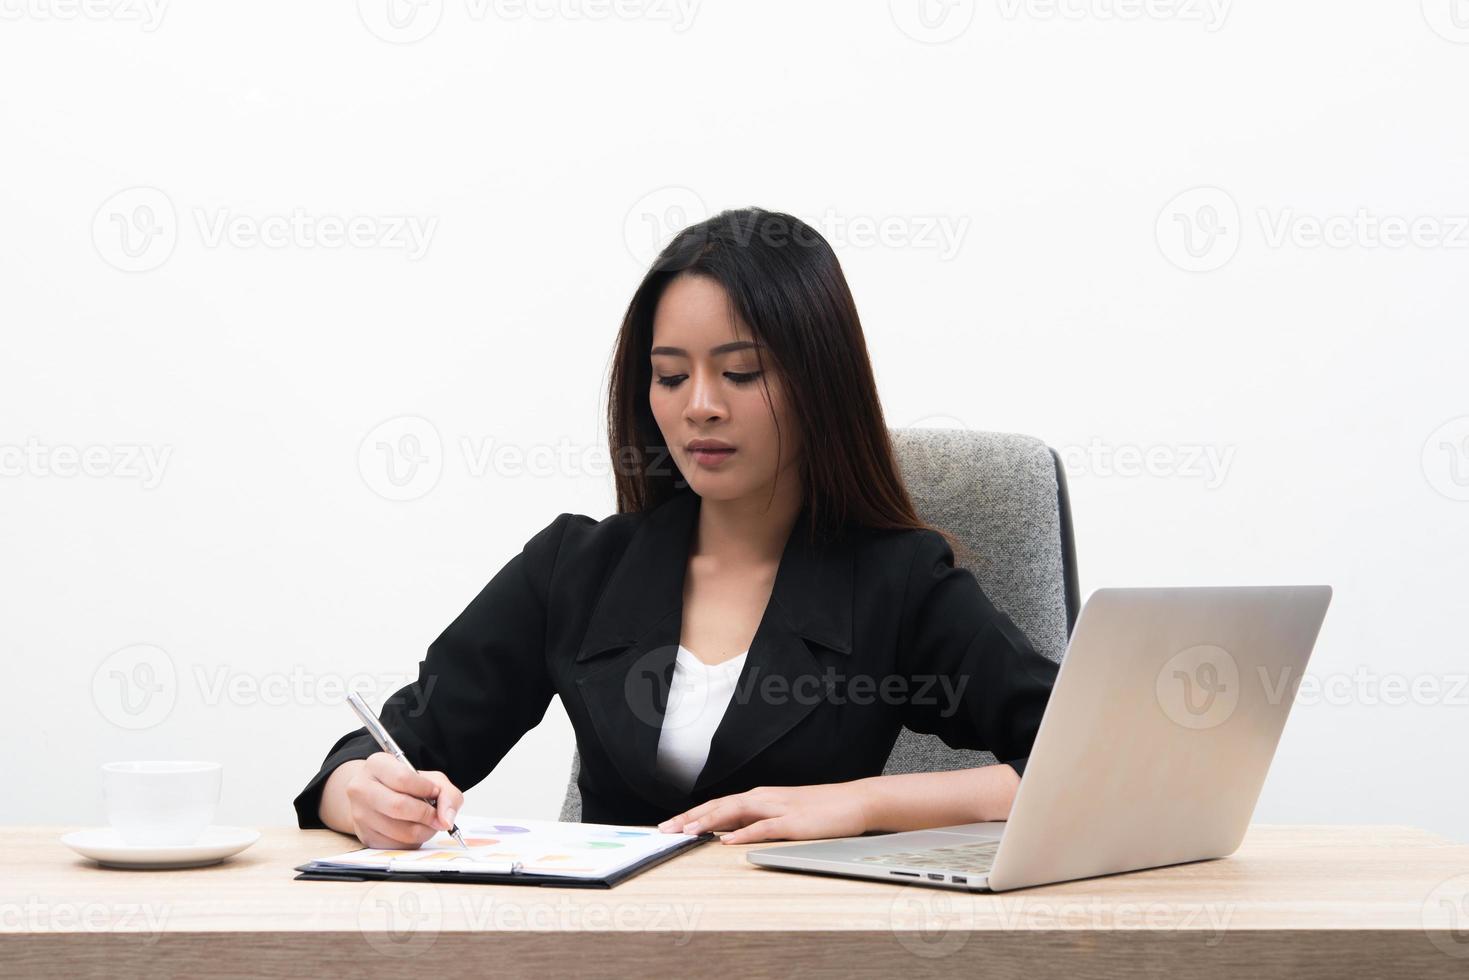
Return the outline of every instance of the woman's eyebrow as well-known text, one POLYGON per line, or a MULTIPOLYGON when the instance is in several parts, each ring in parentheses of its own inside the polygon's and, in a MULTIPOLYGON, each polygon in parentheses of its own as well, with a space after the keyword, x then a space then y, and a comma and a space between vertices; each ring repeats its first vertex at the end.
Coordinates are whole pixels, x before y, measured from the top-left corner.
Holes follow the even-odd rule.
MULTIPOLYGON (((736 351, 753 348, 763 347, 763 345, 750 341, 737 341, 724 344, 711 348, 709 352, 711 356, 715 356, 736 351)), ((682 348, 669 346, 660 346, 652 348, 649 356, 666 355, 688 357, 688 351, 682 348)))

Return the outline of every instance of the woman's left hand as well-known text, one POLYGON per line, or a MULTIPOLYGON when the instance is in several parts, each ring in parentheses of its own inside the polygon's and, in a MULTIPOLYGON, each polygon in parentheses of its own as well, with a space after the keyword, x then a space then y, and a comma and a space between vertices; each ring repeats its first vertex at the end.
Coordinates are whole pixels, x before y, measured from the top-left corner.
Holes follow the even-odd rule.
POLYGON ((658 824, 659 832, 699 834, 708 831, 732 831, 721 838, 723 844, 740 844, 771 840, 793 840, 858 836, 868 830, 864 795, 857 782, 796 786, 758 787, 746 792, 713 799, 658 824))

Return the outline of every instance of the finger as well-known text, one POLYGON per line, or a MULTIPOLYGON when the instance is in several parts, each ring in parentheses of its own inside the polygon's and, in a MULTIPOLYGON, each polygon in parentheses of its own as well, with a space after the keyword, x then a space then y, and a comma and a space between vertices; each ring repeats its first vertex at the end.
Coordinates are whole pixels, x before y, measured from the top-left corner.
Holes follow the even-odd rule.
POLYGON ((376 753, 368 758, 368 769, 378 781, 399 792, 420 798, 433 798, 439 788, 435 783, 388 753, 376 753))
POLYGON ((438 830, 436 807, 414 796, 398 792, 380 783, 369 783, 364 791, 363 800, 368 810, 400 822, 419 824, 433 831, 438 830))
POLYGON ((689 822, 700 818, 717 806, 727 801, 733 797, 720 797, 701 804, 671 818, 658 825, 659 831, 676 833, 689 822))
POLYGON ((463 806, 464 795, 442 772, 428 771, 419 773, 435 784, 437 799, 437 819, 442 829, 449 830, 454 826, 456 814, 463 806))
POLYGON ((395 820, 378 813, 368 813, 357 821, 359 836, 366 846, 377 848, 396 849, 415 849, 432 836, 435 831, 420 824, 395 820))
POLYGON ((770 817, 753 822, 744 827, 723 835, 720 839, 723 844, 740 844, 771 840, 785 839, 784 817, 770 817))
POLYGON ((699 833, 715 830, 726 830, 741 826, 753 815, 749 813, 751 805, 750 801, 740 798, 735 798, 712 809, 708 813, 685 826, 685 833, 699 833))

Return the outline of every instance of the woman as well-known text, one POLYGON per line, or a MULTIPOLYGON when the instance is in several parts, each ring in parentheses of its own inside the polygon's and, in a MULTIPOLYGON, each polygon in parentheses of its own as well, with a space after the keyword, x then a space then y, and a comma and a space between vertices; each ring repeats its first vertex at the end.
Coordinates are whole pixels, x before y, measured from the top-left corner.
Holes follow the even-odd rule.
POLYGON ((564 513, 528 541, 430 647, 416 681, 389 699, 380 716, 420 773, 381 753, 362 728, 341 738, 295 803, 301 827, 333 827, 376 847, 414 847, 452 824, 466 788, 483 779, 559 693, 574 728, 581 759, 579 785, 586 822, 650 825, 671 832, 726 831, 724 843, 832 837, 1006 819, 1057 670, 987 598, 969 572, 955 567, 948 537, 920 522, 899 478, 855 305, 833 250, 815 230, 787 214, 744 208, 725 212, 678 234, 642 281, 623 320, 612 367, 608 420, 619 512, 602 520, 564 513), (950 772, 880 775, 902 725, 962 748, 991 750, 1002 764, 950 772))

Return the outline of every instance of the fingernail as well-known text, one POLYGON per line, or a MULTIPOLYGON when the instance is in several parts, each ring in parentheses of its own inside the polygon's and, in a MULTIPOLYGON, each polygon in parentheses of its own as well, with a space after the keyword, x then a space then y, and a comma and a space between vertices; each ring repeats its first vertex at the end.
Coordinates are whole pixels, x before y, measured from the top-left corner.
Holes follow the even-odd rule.
POLYGON ((684 825, 683 832, 690 834, 697 833, 700 825, 697 821, 684 825))
POLYGON ((451 807, 445 811, 445 821, 451 826, 453 825, 457 813, 456 809, 451 807))

